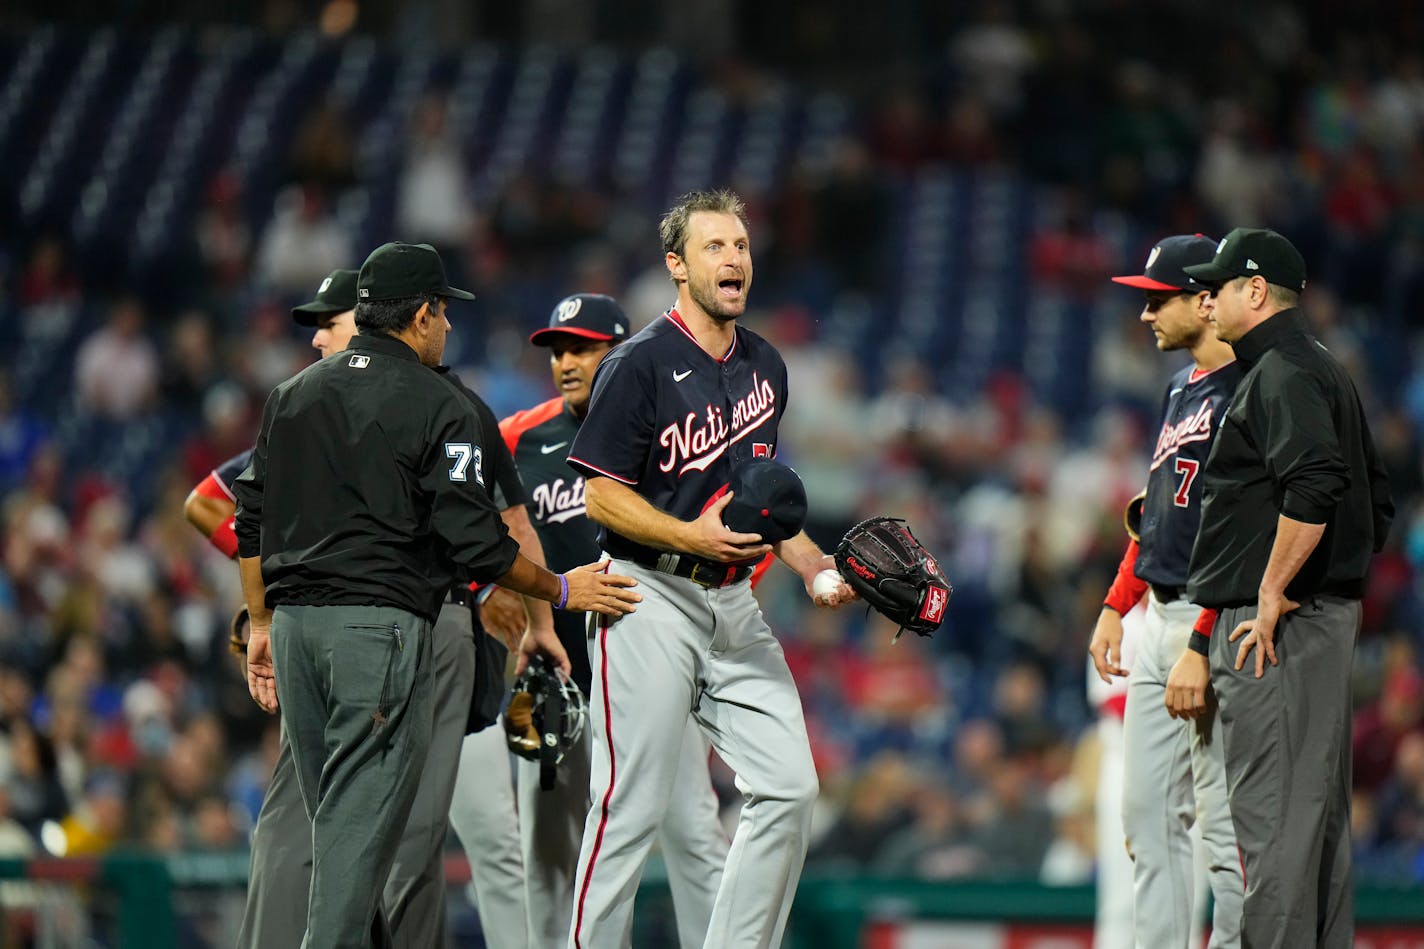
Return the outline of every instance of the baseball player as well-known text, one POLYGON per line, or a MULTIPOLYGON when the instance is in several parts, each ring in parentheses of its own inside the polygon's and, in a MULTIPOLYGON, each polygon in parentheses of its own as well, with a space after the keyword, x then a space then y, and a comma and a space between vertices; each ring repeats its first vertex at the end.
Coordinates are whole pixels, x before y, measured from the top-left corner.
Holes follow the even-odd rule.
POLYGON ((1139 948, 1186 949, 1191 935, 1194 876, 1190 828, 1199 821, 1215 905, 1210 947, 1238 947, 1244 887, 1227 799, 1222 740, 1213 714, 1189 723, 1174 720, 1165 707, 1166 676, 1186 648, 1198 610, 1186 597, 1187 572, 1201 511, 1201 475, 1220 421, 1242 374, 1230 346, 1217 338, 1209 323, 1209 291, 1182 269, 1212 259, 1216 243, 1198 234, 1165 238, 1151 250, 1143 275, 1111 278, 1116 282, 1145 290, 1146 302, 1140 318, 1153 330, 1159 351, 1189 350, 1194 362, 1173 375, 1166 392, 1137 534, 1129 543, 1093 633, 1089 653, 1101 678, 1129 675, 1123 730, 1124 757, 1123 826, 1134 865, 1134 925, 1139 948), (1122 618, 1145 594, 1149 594, 1146 619, 1130 676, 1122 657, 1122 618))
MULTIPOLYGON (((594 525, 585 518, 584 476, 568 466, 566 453, 587 413, 595 370, 607 352, 627 338, 629 322, 616 301, 601 294, 575 294, 558 303, 546 327, 530 335, 531 344, 549 348, 551 371, 560 396, 502 420, 500 428, 531 498, 531 516, 552 569, 588 562, 599 555, 594 525)), ((519 817, 530 912, 531 946, 557 948, 567 943, 576 863, 589 806, 591 737, 587 731, 558 767, 554 788, 540 789, 538 762, 518 758, 519 817)), ((708 773, 709 744, 690 716, 686 723, 668 809, 658 831, 667 866, 682 947, 689 949, 702 946, 728 847, 708 773)), ((592 686, 584 619, 556 613, 555 625, 573 668, 572 678, 587 696, 592 686)), ((510 592, 497 589, 481 607, 482 620, 490 627, 502 625, 501 616, 522 611, 522 605, 510 592)), ((456 808, 464 797, 457 785, 456 808)), ((472 751, 467 739, 465 757, 472 751)))
MULTIPOLYGON (((434 631, 434 676, 437 700, 435 732, 419 790, 408 820, 385 893, 386 912, 396 946, 436 946, 444 940, 444 873, 442 855, 445 821, 474 670, 469 588, 456 586, 441 609, 434 631)), ((253 831, 247 899, 238 946, 295 946, 305 931, 311 866, 310 825, 300 793, 286 730, 281 729, 277 764, 253 831)), ((291 311, 297 323, 315 328, 312 344, 323 357, 343 351, 355 334, 356 271, 338 270, 324 280, 314 300, 291 311)), ((250 462, 250 449, 224 462, 192 490, 185 504, 185 515, 221 552, 236 558, 233 483, 250 462)), ((523 504, 523 489, 508 453, 494 444, 485 459, 492 496, 512 534, 535 562, 543 561, 523 504)), ((511 942, 489 941, 492 948, 524 946, 523 890, 516 886, 503 901, 493 901, 485 922, 518 922, 511 942)), ((491 832, 479 841, 491 862, 519 861, 517 836, 491 832)), ((494 415, 478 397, 464 389, 487 431, 495 427, 494 415)), ((486 729, 502 745, 498 729, 486 729)), ((493 781, 486 795, 499 794, 493 781)))
POLYGON ((735 774, 744 802, 704 939, 706 947, 779 945, 801 870, 818 786, 797 691, 779 645, 763 618, 747 582, 753 565, 770 551, 799 574, 812 601, 834 609, 854 596, 843 582, 818 599, 813 592, 814 577, 835 564, 804 532, 768 545, 759 534, 733 532, 721 520, 733 494, 722 490, 740 462, 775 454, 778 424, 787 401, 787 368, 774 347, 736 322, 744 312, 753 272, 744 207, 736 194, 720 191, 685 194, 659 224, 666 265, 678 292, 674 307, 605 357, 597 370, 588 413, 570 446, 569 463, 585 477, 585 502, 613 571, 635 577, 644 596, 636 613, 596 627, 592 643, 592 800, 578 861, 569 944, 574 949, 623 946, 630 932, 634 896, 653 835, 663 822, 684 757, 686 720, 690 713, 735 774))

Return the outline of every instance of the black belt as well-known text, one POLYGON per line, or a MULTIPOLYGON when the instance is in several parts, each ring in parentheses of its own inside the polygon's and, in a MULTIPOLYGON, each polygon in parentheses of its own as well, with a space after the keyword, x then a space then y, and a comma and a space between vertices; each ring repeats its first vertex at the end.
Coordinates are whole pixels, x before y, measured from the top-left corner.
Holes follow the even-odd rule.
POLYGON ((740 582, 750 576, 755 565, 736 565, 704 560, 687 554, 664 553, 655 558, 646 556, 634 556, 629 558, 635 563, 652 570, 690 580, 706 588, 720 588, 740 582))
POLYGON ((464 606, 473 610, 475 606, 475 593, 467 586, 462 584, 453 587, 448 591, 445 602, 455 605, 464 606))
POLYGON ((1186 586, 1156 584, 1154 583, 1150 585, 1155 597, 1161 602, 1172 602, 1186 597, 1186 586))

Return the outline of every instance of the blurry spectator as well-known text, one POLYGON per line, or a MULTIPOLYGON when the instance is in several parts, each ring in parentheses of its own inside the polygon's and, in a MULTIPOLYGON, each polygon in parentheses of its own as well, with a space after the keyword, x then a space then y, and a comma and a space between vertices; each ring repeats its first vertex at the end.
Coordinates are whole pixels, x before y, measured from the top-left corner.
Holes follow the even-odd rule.
POLYGON ((237 826, 232 819, 232 805, 221 794, 209 793, 200 798, 193 811, 187 841, 188 848, 203 851, 229 851, 238 849, 243 843, 237 826))
POLYGON ((1054 816, 1043 802, 1043 789, 1037 785, 1024 765, 1011 759, 1000 763, 991 774, 988 795, 978 802, 970 839, 983 855, 978 874, 984 878, 1014 880, 1037 880, 1050 844, 1053 839, 1054 816))
POLYGON ((156 350, 145 334, 145 314, 141 303, 133 297, 124 297, 111 306, 104 327, 90 336, 80 345, 76 357, 74 380, 80 404, 97 415, 116 420, 133 419, 152 407, 157 396, 159 361, 156 350))
POLYGON ((44 822, 61 820, 69 810, 69 803, 61 783, 55 750, 48 737, 36 731, 28 720, 10 722, 10 746, 12 767, 8 786, 11 813, 16 821, 37 838, 44 822))
POLYGON ((114 849, 122 840, 127 819, 127 804, 125 783, 121 777, 112 773, 102 772, 94 775, 87 781, 83 796, 73 810, 59 824, 60 833, 52 841, 46 836, 47 847, 58 856, 100 856, 114 849))
POLYGON ((1259 143, 1258 119, 1243 102, 1222 99, 1210 107, 1206 136, 1197 161, 1196 188, 1214 217, 1214 230, 1240 224, 1254 226, 1268 219, 1278 205, 1281 177, 1278 158, 1268 154, 1259 143))
POLYGON ((824 255, 845 289, 869 292, 882 285, 884 268, 880 255, 885 237, 889 205, 887 188, 871 163, 871 157, 864 143, 849 138, 836 141, 829 175, 813 196, 815 248, 824 255))
POLYGON ((888 835, 878 851, 871 869, 877 874, 887 876, 913 877, 926 880, 948 880, 969 877, 978 871, 982 855, 970 843, 957 797, 951 789, 934 780, 921 783, 914 791, 911 800, 914 822, 888 835))
POLYGON ((887 835, 906 826, 910 820, 907 805, 915 780, 905 760, 896 753, 882 752, 871 759, 853 780, 845 805, 836 821, 823 836, 810 847, 806 864, 822 869, 864 870, 871 864, 887 835))
MULTIPOLYGON (((0 773, 0 859, 26 859, 35 855, 37 848, 36 843, 32 835, 14 819, 11 813, 9 783, 4 775, 0 773)), ((11 884, 0 884, 0 893, 4 893, 11 884)))
POLYGON ((1378 795, 1376 806, 1376 832, 1372 841, 1375 847, 1394 858, 1394 866, 1412 883, 1424 882, 1424 797, 1424 734, 1412 733, 1399 744, 1394 773, 1378 795))
POLYGON ((782 434, 788 458, 801 476, 807 495, 811 516, 804 529, 823 549, 832 550, 843 534, 858 518, 858 509, 873 459, 865 450, 865 434, 869 429, 869 411, 855 364, 847 354, 825 349, 802 349, 799 355, 788 355, 788 375, 798 387, 810 390, 788 403, 782 434))
POLYGON ((1058 728, 1048 716, 1047 699, 1043 676, 1035 666, 1025 663, 1018 663, 1007 667, 1000 673, 995 684, 993 700, 996 720, 1003 736, 1006 753, 1011 757, 1030 755, 1043 755, 1058 738, 1058 728))
POLYGON ((1400 645, 1391 651, 1393 659, 1386 667, 1383 689, 1377 701, 1356 712, 1353 727, 1353 784, 1355 788, 1371 792, 1378 791, 1389 779, 1402 743, 1409 735, 1424 735, 1424 679, 1412 662, 1412 651, 1400 645))
POLYGON ((1008 0, 983 0, 973 22, 958 32, 951 41, 950 57, 963 76, 968 87, 998 115, 1010 115, 1018 110, 1022 97, 1021 83, 1035 61, 1034 46, 1008 0))
POLYGON ((456 275, 465 271, 464 250, 471 236, 473 212, 466 162, 457 139, 448 125, 449 100, 445 94, 430 93, 421 101, 412 120, 412 127, 406 137, 406 156, 397 187, 396 206, 396 236, 403 241, 432 243, 454 269, 449 279, 458 283, 456 275))
POLYGON ((303 184, 314 184, 334 195, 356 183, 354 137, 345 108, 335 96, 328 96, 311 108, 298 126, 287 163, 290 179, 303 184))
POLYGON ((18 302, 27 309, 51 304, 72 305, 80 299, 79 282, 69 268, 63 244, 57 237, 50 235, 40 239, 34 246, 18 279, 17 296, 18 302))
POLYGON ((39 447, 51 436, 49 428, 35 413, 13 403, 9 372, 0 368, 0 496, 4 495, 22 479, 39 447))
POLYGON ((953 407, 939 392, 928 368, 916 355, 902 355, 887 367, 886 384, 881 393, 872 399, 869 408, 869 431, 881 456, 880 462, 891 467, 912 471, 922 468, 935 471, 954 428, 956 417, 953 407))
POLYGON ((1028 251, 1031 276, 1045 287, 1060 290, 1074 300, 1091 300, 1099 292, 1102 274, 1109 270, 1111 257, 1110 248, 1093 224, 1094 209, 1089 195, 1075 187, 1059 190, 1050 205, 1046 219, 1030 239, 1028 251))
POLYGON ((254 275, 260 286, 292 298, 310 292, 333 270, 348 266, 354 258, 349 238, 328 210, 326 197, 320 188, 310 185, 294 185, 285 189, 278 195, 273 216, 262 237, 257 254, 254 275))
POLYGON ((252 242, 251 233, 243 214, 239 178, 232 170, 222 170, 214 176, 208 187, 205 205, 199 213, 195 227, 198 249, 213 289, 221 293, 234 292, 247 276, 252 242))
POLYGON ((196 310, 184 313, 171 325, 163 358, 163 367, 160 381, 160 393, 166 403, 176 405, 192 405, 197 403, 221 376, 211 319, 204 313, 196 310))

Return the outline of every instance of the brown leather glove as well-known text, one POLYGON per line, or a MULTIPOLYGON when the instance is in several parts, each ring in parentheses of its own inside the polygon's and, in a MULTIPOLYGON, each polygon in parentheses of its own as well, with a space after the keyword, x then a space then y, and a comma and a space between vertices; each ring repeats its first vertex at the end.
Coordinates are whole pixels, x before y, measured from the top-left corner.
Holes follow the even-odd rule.
POLYGON ((503 717, 503 721, 508 748, 515 753, 530 759, 537 759, 541 743, 539 733, 533 723, 534 695, 527 691, 518 691, 513 694, 503 717))

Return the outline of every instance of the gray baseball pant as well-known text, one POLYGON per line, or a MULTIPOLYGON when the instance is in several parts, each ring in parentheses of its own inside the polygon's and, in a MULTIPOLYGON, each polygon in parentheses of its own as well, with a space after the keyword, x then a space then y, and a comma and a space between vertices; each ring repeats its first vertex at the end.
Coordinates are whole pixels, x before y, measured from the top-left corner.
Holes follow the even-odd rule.
POLYGON ((1124 723, 1124 772, 1122 824, 1133 860, 1135 936, 1140 949, 1188 949, 1193 931, 1194 890, 1197 878, 1190 832, 1194 822, 1199 827, 1207 861, 1207 876, 1215 901, 1210 949, 1234 949, 1239 946, 1243 890, 1240 865, 1228 803, 1223 746, 1214 708, 1193 722, 1171 718, 1164 704, 1167 675, 1185 649, 1200 609, 1185 600, 1165 602, 1150 594, 1142 634, 1130 674, 1124 723))
POLYGON ((449 822, 466 852, 484 939, 489 949, 524 949, 537 944, 530 941, 529 917, 525 881, 525 865, 521 853, 519 827, 513 784, 513 771, 501 721, 465 738, 459 752, 455 794, 449 803, 449 822))
POLYGON ((1256 617, 1255 605, 1220 611, 1211 639, 1212 681, 1218 696, 1224 736, 1231 811, 1244 865, 1245 893, 1242 932, 1245 949, 1348 949, 1355 944, 1350 829, 1351 744, 1351 681, 1354 649, 1362 618, 1359 600, 1313 595, 1279 621, 1274 635, 1278 666, 1265 665, 1264 677, 1255 679, 1253 650, 1240 672, 1233 668, 1239 645, 1227 639, 1239 622, 1256 617))
POLYGON ((278 606, 272 622, 273 668, 300 791, 310 822, 312 865, 306 930, 301 949, 335 949, 391 945, 380 901, 429 751, 433 714, 430 622, 416 615, 394 607, 346 606, 278 606))
MULTIPOLYGON (((589 787, 592 743, 589 728, 556 769, 555 786, 546 791, 539 786, 539 763, 517 758, 520 832, 524 849, 532 949, 561 949, 568 939, 578 857, 590 804, 589 787)), ((704 943, 729 844, 718 815, 718 801, 708 773, 709 743, 694 720, 688 716, 668 809, 658 832, 674 906, 681 948, 698 949, 704 943)))
POLYGON ((636 578, 643 598, 636 611, 598 629, 590 654, 594 676, 590 702, 593 733, 591 806, 578 859, 570 949, 625 946, 631 931, 633 901, 654 834, 663 823, 679 766, 686 719, 690 712, 735 776, 745 799, 703 943, 709 949, 779 946, 805 858, 812 810, 819 788, 797 691, 778 642, 765 622, 747 581, 714 590, 617 559, 609 569, 636 578))

